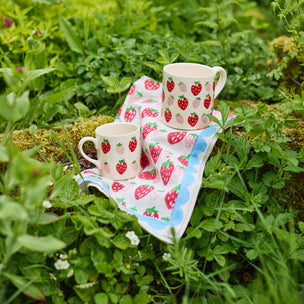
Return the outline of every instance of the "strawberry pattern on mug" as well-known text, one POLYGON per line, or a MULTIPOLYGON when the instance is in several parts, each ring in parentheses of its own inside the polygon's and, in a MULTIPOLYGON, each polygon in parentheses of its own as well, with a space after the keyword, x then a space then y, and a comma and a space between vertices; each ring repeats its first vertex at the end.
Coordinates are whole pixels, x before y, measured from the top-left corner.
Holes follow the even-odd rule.
MULTIPOLYGON (((130 121, 139 125, 141 129, 142 149, 142 155, 140 163, 133 163, 129 166, 142 166, 142 171, 134 178, 127 180, 116 181, 101 177, 96 169, 87 170, 82 173, 84 180, 79 177, 78 183, 85 181, 90 186, 94 186, 115 200, 120 208, 138 217, 139 222, 148 231, 157 237, 165 241, 170 241, 171 227, 178 226, 177 236, 181 236, 186 228, 190 218, 189 213, 193 210, 201 182, 204 165, 216 140, 216 134, 219 130, 218 126, 214 124, 206 129, 186 131, 171 128, 162 123, 161 118, 162 96, 162 84, 146 76, 145 75, 132 85, 128 94, 116 117, 117 122, 130 121)), ((105 163, 104 167, 108 170, 117 170, 121 175, 127 166, 122 153, 116 166, 112 168, 105 163)), ((191 91, 191 87, 186 88, 184 83, 174 83, 169 79, 164 85, 171 90, 179 89, 185 92, 191 91)), ((133 151, 138 144, 135 138, 130 138, 129 144, 123 149, 133 151)), ((196 113, 192 112, 189 115, 190 124, 196 124, 201 118, 197 117, 196 113)), ((121 148, 118 143, 117 147, 110 147, 106 141, 103 146, 104 151, 114 148, 121 152, 121 148)), ((186 100, 181 98, 181 107, 189 107, 193 100, 186 100)), ((168 110, 166 114, 167 120, 180 120, 179 116, 173 117, 168 110)), ((214 110, 212 114, 220 119, 220 114, 214 110)), ((196 88, 195 92, 201 88, 198 83, 196 88)))
POLYGON ((168 77, 165 81, 166 85, 163 88, 163 109, 162 114, 164 122, 168 124, 171 127, 189 130, 202 129, 208 126, 210 122, 207 117, 200 119, 206 114, 210 114, 213 108, 215 89, 215 82, 210 81, 202 82, 201 81, 183 82, 176 83, 172 77, 168 77))

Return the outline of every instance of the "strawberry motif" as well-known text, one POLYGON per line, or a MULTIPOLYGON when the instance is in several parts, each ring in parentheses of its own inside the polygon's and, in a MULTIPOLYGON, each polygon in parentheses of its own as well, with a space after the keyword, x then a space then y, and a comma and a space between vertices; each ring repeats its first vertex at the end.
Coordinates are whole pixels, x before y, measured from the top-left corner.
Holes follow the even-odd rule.
POLYGON ((202 86, 198 80, 197 82, 193 83, 195 84, 191 86, 191 91, 194 96, 196 96, 201 92, 202 88, 202 86))
POLYGON ((178 102, 178 106, 183 110, 185 110, 187 108, 188 104, 189 103, 187 98, 182 95, 183 96, 179 96, 178 102))
POLYGON ((141 199, 150 193, 154 188, 153 186, 149 185, 141 185, 137 187, 135 191, 135 199, 137 200, 141 199))
POLYGON ((158 143, 154 143, 156 144, 150 144, 149 147, 150 152, 152 159, 154 163, 155 165, 157 161, 162 150, 162 147, 159 146, 158 143))
POLYGON ((201 118, 202 123, 204 124, 208 124, 210 122, 208 117, 205 115, 204 114, 201 118))
POLYGON ((172 78, 173 77, 169 77, 166 83, 168 91, 170 92, 173 91, 173 90, 175 86, 175 84, 172 78))
POLYGON ((116 146, 116 150, 119 154, 123 154, 124 152, 124 148, 122 144, 120 143, 119 142, 116 146))
POLYGON ((127 108, 124 116, 126 122, 130 122, 134 119, 136 115, 136 111, 134 107, 130 106, 132 107, 127 108))
POLYGON ((101 145, 103 153, 106 154, 110 151, 111 147, 111 146, 108 140, 107 139, 103 139, 103 141, 101 145))
POLYGON ((142 214, 149 217, 152 217, 157 219, 159 218, 158 211, 154 208, 156 207, 151 207, 153 208, 147 208, 145 212, 142 214))
POLYGON ((183 116, 180 114, 176 114, 176 121, 181 124, 183 124, 184 120, 183 116))
POLYGON ((167 100, 168 105, 171 106, 174 102, 174 96, 170 95, 167 100))
POLYGON ((119 174, 123 174, 127 169, 127 165, 124 159, 120 160, 119 161, 116 165, 116 169, 119 174))
POLYGON ((178 84, 180 90, 183 92, 186 92, 187 91, 187 87, 185 83, 181 82, 178 84))
POLYGON ((207 110, 208 109, 211 103, 211 97, 209 93, 207 96, 209 98, 204 99, 204 106, 207 110))
POLYGON ((173 209, 175 204, 176 199, 178 194, 179 188, 180 190, 180 185, 179 185, 175 187, 168 192, 165 197, 165 202, 168 209, 173 209))
POLYGON ((191 148, 194 144, 198 135, 194 133, 191 133, 187 135, 185 139, 185 143, 187 148, 191 148))
POLYGON ((164 115, 166 122, 169 122, 172 118, 172 114, 169 108, 166 108, 165 113, 164 111, 164 115))
POLYGON ((205 86, 205 90, 208 92, 212 91, 211 90, 211 82, 207 81, 209 82, 206 82, 205 86))
POLYGON ((131 163, 131 167, 133 171, 137 171, 138 167, 138 164, 136 160, 135 160, 131 163))
POLYGON ((143 139, 145 139, 151 132, 156 130, 157 128, 157 123, 147 123, 143 126, 142 133, 143 139))
POLYGON ((194 112, 193 114, 192 112, 188 118, 188 121, 189 125, 193 127, 197 124, 198 120, 198 115, 194 112))
POLYGON ((128 95, 132 95, 135 91, 135 85, 132 85, 128 93, 128 95))
POLYGON ((154 81, 151 79, 147 79, 144 83, 145 89, 150 90, 156 90, 160 87, 160 83, 156 81, 154 81))
POLYGON ((142 114, 142 118, 144 118, 148 116, 149 117, 157 117, 159 113, 158 111, 154 109, 147 108, 143 110, 142 114))
POLYGON ((201 102, 201 98, 199 97, 197 97, 193 102, 193 108, 195 109, 199 107, 201 102))
POLYGON ((163 181, 164 185, 167 185, 169 181, 171 176, 174 169, 174 167, 173 162, 168 159, 166 162, 162 163, 160 171, 160 174, 163 181))
POLYGON ((156 169, 152 169, 151 171, 145 171, 139 174, 138 177, 138 178, 148 180, 154 180, 156 177, 156 169))
POLYGON ((182 155, 178 157, 179 162, 183 165, 186 166, 188 165, 188 161, 190 157, 190 155, 182 155))
POLYGON ((118 113, 117 113, 115 118, 119 118, 121 115, 122 111, 124 107, 123 105, 122 105, 119 110, 118 113))
POLYGON ((173 171, 173 176, 176 178, 180 178, 185 172, 185 167, 183 166, 178 165, 177 167, 176 165, 174 172, 173 171))
POLYGON ((137 140, 135 136, 134 135, 131 139, 131 141, 129 143, 129 148, 132 153, 136 148, 137 146, 137 140))
POLYGON ((137 92, 133 92, 130 96, 130 103, 134 103, 138 101, 143 97, 143 93, 139 91, 135 91, 137 92))
POLYGON ((185 135, 186 137, 187 132, 170 132, 167 137, 168 138, 168 142, 173 145, 174 144, 178 143, 179 142, 184 139, 185 135))
POLYGON ((124 188, 124 187, 125 186, 120 183, 115 181, 112 185, 111 187, 113 191, 113 192, 117 192, 124 188))
POLYGON ((140 162, 142 168, 143 168, 147 167, 150 163, 149 159, 146 153, 148 152, 147 148, 145 151, 142 151, 140 162))
POLYGON ((111 172, 111 168, 108 162, 104 162, 103 167, 105 172, 109 174, 111 172))

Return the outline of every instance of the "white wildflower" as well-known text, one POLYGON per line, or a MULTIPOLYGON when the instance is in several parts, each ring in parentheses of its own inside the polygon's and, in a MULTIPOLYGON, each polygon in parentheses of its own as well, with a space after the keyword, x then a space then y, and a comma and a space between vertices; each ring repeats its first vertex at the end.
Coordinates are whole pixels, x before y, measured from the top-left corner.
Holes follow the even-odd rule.
POLYGON ((74 286, 80 289, 87 289, 92 287, 96 284, 98 283, 96 282, 92 282, 88 283, 74 286))
POLYGON ((137 237, 137 236, 134 231, 129 231, 126 233, 126 237, 130 239, 130 241, 133 237, 137 237))
POLYGON ((132 245, 138 245, 140 242, 139 238, 135 235, 134 237, 130 238, 131 244, 132 245))
POLYGON ((74 272, 74 270, 73 269, 69 270, 69 272, 67 274, 67 276, 68 278, 73 276, 74 272))
POLYGON ((67 260, 63 260, 59 259, 54 263, 54 265, 57 270, 61 270, 69 268, 70 265, 68 261, 67 260))
POLYGON ((163 259, 166 260, 170 259, 171 258, 171 254, 170 253, 166 253, 166 251, 162 256, 163 259))
POLYGON ((68 259, 68 256, 65 254, 60 254, 59 257, 60 259, 64 260, 68 259))
POLYGON ((46 200, 44 200, 42 204, 44 208, 47 208, 48 209, 52 207, 52 203, 51 205, 50 201, 46 200))
POLYGON ((55 280, 56 281, 57 280, 56 276, 52 273, 49 273, 49 276, 51 280, 55 280))

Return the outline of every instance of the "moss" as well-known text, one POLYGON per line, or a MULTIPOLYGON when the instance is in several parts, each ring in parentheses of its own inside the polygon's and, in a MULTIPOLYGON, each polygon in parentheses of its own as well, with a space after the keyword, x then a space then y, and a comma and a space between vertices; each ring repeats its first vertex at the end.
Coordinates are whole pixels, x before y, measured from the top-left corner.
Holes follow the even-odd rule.
MULTIPOLYGON (((62 141, 66 149, 68 150, 68 146, 66 138, 64 132, 63 127, 55 127, 48 129, 38 129, 36 133, 33 136, 28 129, 22 130, 17 130, 13 132, 13 144, 17 146, 22 150, 26 150, 32 148, 36 145, 41 146, 40 151, 44 156, 48 160, 53 159, 58 162, 65 160, 65 156, 63 151, 59 145, 56 139, 51 137, 50 130, 53 130, 55 133, 57 138, 62 141)), ((86 136, 95 136, 94 132, 96 127, 106 123, 113 122, 114 118, 109 116, 101 115, 99 116, 93 116, 87 119, 80 118, 73 124, 68 125, 64 127, 66 131, 70 142, 73 149, 77 155, 79 155, 78 148, 78 143, 80 139, 86 136)), ((39 159, 41 158, 38 154, 37 157, 39 159)), ((4 136, 0 135, 0 139, 4 136)))
MULTIPOLYGON (((67 160, 65 155, 55 139, 50 136, 50 129, 39 129, 33 137, 27 129, 23 131, 15 131, 13 134, 13 143, 22 150, 32 148, 35 144, 41 146, 41 152, 47 160, 53 159, 58 162, 67 160)), ((304 207, 302 203, 304 195, 304 189, 302 181, 304 177, 304 173, 291 173, 290 179, 286 182, 286 186, 278 192, 273 193, 274 197, 278 199, 285 198, 285 203, 283 199, 282 206, 287 209, 291 208, 297 210, 299 219, 304 219, 304 207)), ((100 115, 102 116, 93 116, 87 119, 81 118, 73 124, 65 126, 69 140, 77 156, 79 156, 78 145, 79 140, 85 136, 94 136, 95 128, 100 125, 114 121, 113 117, 100 115)), ((290 128, 285 130, 286 134, 292 141, 285 143, 283 148, 298 151, 304 146, 304 122, 300 120, 297 124, 290 128)), ((228 102, 232 111, 241 104, 254 108, 259 104, 257 102, 244 100, 237 102, 228 102)), ((68 150, 67 142, 62 127, 51 128, 59 139, 64 143, 67 150, 68 150)), ((233 131, 235 135, 246 137, 251 143, 254 138, 248 135, 242 127, 233 127, 233 131)), ((222 141, 218 139, 211 155, 215 155, 223 145, 222 141)), ((276 105, 269 106, 269 110, 276 110, 276 105)))

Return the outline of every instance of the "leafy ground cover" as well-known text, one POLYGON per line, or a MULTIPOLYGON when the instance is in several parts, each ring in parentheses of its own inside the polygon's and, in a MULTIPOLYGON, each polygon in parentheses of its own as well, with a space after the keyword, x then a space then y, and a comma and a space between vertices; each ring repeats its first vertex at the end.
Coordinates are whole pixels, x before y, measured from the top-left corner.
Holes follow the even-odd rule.
POLYGON ((303 303, 304 220, 299 193, 302 189, 304 150, 301 142, 304 106, 303 88, 303 1, 256 1, 200 0, 163 2, 158 0, 148 1, 135 0, 89 1, 26 0, 12 1, 0 0, 0 130, 2 134, 0 149, 0 303, 33 303, 39 301, 51 303, 303 303), (115 116, 132 82, 144 74, 161 81, 163 65, 179 61, 189 61, 222 66, 228 71, 228 81, 217 105, 223 116, 222 128, 226 131, 219 135, 218 143, 206 165, 200 193, 189 225, 183 238, 170 245, 161 242, 143 231, 134 217, 119 210, 114 202, 91 190, 79 195, 79 187, 72 177, 81 170, 73 139, 79 123, 97 117, 109 122, 115 116), (53 141, 73 167, 65 168, 61 162, 44 153, 49 140, 53 141), (21 144, 30 148, 21 150, 14 142, 13 131, 27 129, 21 144), (41 132, 49 134, 36 144, 33 137, 41 132), (226 120, 232 108, 237 116, 236 120, 226 120), (251 99, 253 107, 241 101, 251 99), (296 141, 291 130, 298 130, 296 141), (56 126, 61 126, 61 136, 57 132, 56 126))

